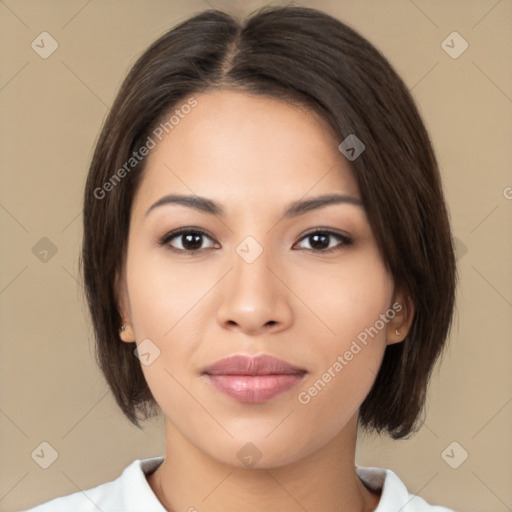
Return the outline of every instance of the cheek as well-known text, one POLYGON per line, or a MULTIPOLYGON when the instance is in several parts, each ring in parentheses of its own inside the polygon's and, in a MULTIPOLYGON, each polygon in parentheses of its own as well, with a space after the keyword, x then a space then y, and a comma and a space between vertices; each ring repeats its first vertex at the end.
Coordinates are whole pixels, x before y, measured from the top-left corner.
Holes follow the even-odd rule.
POLYGON ((208 291, 214 286, 216 281, 215 276, 205 268, 198 269, 197 264, 188 266, 186 263, 179 266, 170 264, 164 249, 146 253, 134 251, 127 263, 127 277, 133 323, 137 340, 147 337, 165 341, 171 338, 176 331, 180 331, 180 339, 183 340, 183 329, 190 328, 195 324, 192 320, 201 308, 201 304, 208 291))
MULTIPOLYGON (((393 282, 376 251, 368 251, 347 260, 347 264, 318 266, 314 269, 297 274, 296 288, 297 294, 307 307, 299 318, 303 319, 305 328, 316 333, 315 338, 319 341, 314 344, 316 349, 320 349, 318 342, 322 345, 321 352, 332 357, 332 352, 344 350, 348 343, 359 336, 364 339, 366 329, 371 328, 384 312, 390 309, 393 290, 393 282), (314 275, 313 281, 309 276, 314 275)), ((385 338, 386 328, 379 323, 381 336, 376 338, 385 338)))
POLYGON ((379 259, 375 255, 345 269, 341 269, 334 275, 316 275, 315 282, 323 282, 323 293, 310 293, 308 298, 311 309, 318 313, 319 318, 310 318, 303 326, 303 331, 308 333, 307 339, 314 340, 307 348, 309 360, 313 361, 311 374, 297 392, 297 403, 307 411, 310 418, 332 418, 322 424, 327 436, 339 430, 357 410, 371 388, 378 372, 386 346, 388 323, 394 315, 391 305, 393 283, 379 259))
POLYGON ((332 321, 336 335, 329 333, 317 337, 316 349, 309 354, 313 362, 311 373, 295 395, 295 406, 301 418, 301 437, 304 443, 312 443, 310 447, 318 447, 326 440, 335 437, 358 412, 360 406, 370 391, 377 376, 386 346, 386 328, 379 316, 387 311, 382 298, 376 299, 369 294, 363 307, 342 311, 332 321))
MULTIPOLYGON (((127 280, 135 337, 138 344, 147 339, 151 340, 153 353, 158 354, 150 364, 145 364, 141 357, 141 367, 149 387, 156 401, 164 411, 172 416, 177 411, 190 411, 194 404, 186 390, 188 386, 187 380, 193 371, 193 355, 200 339, 196 331, 201 324, 198 315, 201 310, 200 301, 211 286, 207 275, 202 272, 199 280, 199 272, 178 272, 162 258, 155 258, 142 253, 138 254, 134 251, 127 265, 127 280)), ((193 411, 198 416, 201 411, 193 411)))
POLYGON ((161 255, 133 250, 127 262, 127 279, 132 323, 137 344, 144 342, 152 354, 151 364, 142 364, 142 369, 149 386, 158 403, 162 405, 172 397, 173 407, 177 407, 182 396, 178 383, 183 381, 183 376, 192 371, 193 354, 200 339, 196 330, 202 325, 198 316, 201 309, 200 305, 201 299, 212 285, 207 275, 201 272, 201 279, 198 279, 199 272, 178 272, 161 255))

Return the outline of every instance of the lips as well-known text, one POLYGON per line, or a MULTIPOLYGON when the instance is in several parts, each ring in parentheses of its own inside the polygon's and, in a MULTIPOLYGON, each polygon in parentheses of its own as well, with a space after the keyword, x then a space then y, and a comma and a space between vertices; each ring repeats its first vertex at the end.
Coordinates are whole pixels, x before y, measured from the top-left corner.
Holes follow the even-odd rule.
POLYGON ((205 368, 202 372, 215 389, 238 401, 246 403, 259 403, 264 402, 296 386, 308 371, 296 366, 271 356, 265 355, 254 357, 236 355, 220 360, 205 368))
POLYGON ((306 370, 290 364, 285 361, 276 358, 272 356, 264 355, 253 357, 240 355, 236 355, 221 360, 205 368, 202 372, 211 375, 245 375, 250 376, 267 375, 292 374, 305 373, 306 370))

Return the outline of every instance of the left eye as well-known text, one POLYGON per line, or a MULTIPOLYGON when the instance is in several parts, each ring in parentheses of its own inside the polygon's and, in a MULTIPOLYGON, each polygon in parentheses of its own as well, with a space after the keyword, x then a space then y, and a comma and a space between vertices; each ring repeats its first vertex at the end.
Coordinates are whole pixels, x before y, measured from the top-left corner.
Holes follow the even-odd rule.
POLYGON ((328 252, 341 249, 343 246, 352 244, 351 239, 344 235, 332 231, 318 230, 319 231, 312 232, 304 236, 300 241, 301 242, 308 241, 309 247, 302 247, 308 250, 319 252, 328 252), (337 241, 337 243, 332 244, 333 239, 337 241))

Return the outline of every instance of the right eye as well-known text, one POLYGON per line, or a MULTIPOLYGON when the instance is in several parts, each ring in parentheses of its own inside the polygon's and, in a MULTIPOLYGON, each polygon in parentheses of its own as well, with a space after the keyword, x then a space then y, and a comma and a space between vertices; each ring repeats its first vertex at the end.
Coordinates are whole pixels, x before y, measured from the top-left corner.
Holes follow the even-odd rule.
POLYGON ((205 249, 211 248, 214 246, 202 247, 205 238, 206 238, 213 242, 213 240, 205 231, 195 228, 181 228, 176 230, 175 230, 168 233, 161 239, 160 244, 169 246, 174 251, 185 252, 193 254, 201 252, 205 249))

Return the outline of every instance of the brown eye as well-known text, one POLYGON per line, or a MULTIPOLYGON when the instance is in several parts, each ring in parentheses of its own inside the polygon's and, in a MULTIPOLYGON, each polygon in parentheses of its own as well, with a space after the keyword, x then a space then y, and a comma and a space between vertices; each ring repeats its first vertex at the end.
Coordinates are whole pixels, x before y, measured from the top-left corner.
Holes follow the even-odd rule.
POLYGON ((213 243, 207 247, 203 247, 206 238, 207 239, 213 242, 212 238, 203 231, 202 230, 187 228, 181 228, 183 229, 176 230, 169 233, 164 236, 161 241, 161 245, 166 245, 170 246, 172 250, 195 253, 193 252, 199 252, 205 249, 213 247, 213 243))
POLYGON ((352 240, 345 235, 329 230, 316 230, 318 231, 311 232, 302 237, 300 241, 307 241, 309 246, 310 247, 301 247, 307 250, 318 252, 328 252, 340 250, 345 246, 352 244, 352 240))

